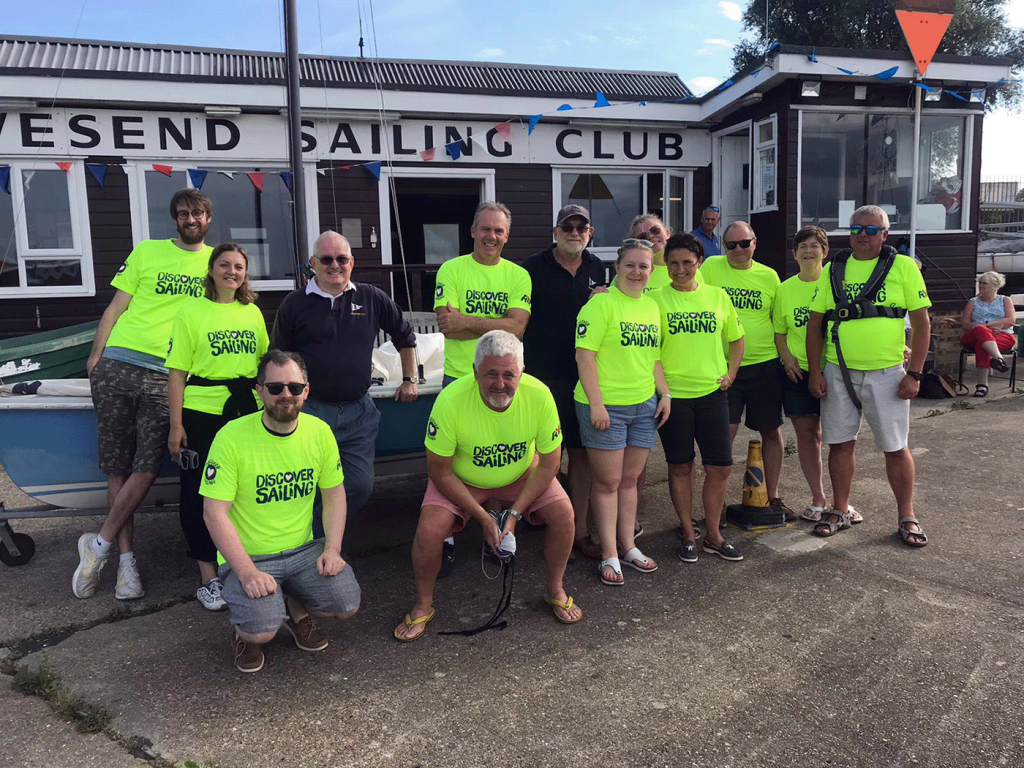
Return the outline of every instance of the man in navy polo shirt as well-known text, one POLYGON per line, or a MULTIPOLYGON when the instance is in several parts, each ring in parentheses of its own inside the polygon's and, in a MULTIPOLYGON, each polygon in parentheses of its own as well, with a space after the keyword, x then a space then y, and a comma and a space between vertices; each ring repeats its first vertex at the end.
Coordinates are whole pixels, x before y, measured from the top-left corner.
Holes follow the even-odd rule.
MULTIPOLYGON (((337 232, 325 231, 315 242, 310 263, 315 275, 304 288, 293 291, 282 302, 275 319, 272 348, 299 353, 305 362, 309 371, 310 393, 303 410, 329 423, 337 439, 344 473, 348 516, 353 517, 366 502, 372 490, 376 440, 380 415, 367 392, 370 385, 372 352, 378 331, 384 330, 399 351, 404 379, 394 398, 401 402, 413 402, 418 395, 415 379, 415 334, 396 303, 378 287, 351 281, 354 262, 349 241, 337 232)), ((315 535, 322 535, 320 515, 314 514, 315 535)))
POLYGON ((711 205, 704 209, 701 216, 701 225, 691 232, 704 244, 705 258, 721 254, 721 247, 719 239, 715 233, 716 228, 721 221, 720 207, 711 205))
POLYGON ((533 285, 531 318, 523 337, 526 370, 546 384, 554 397, 562 428, 563 442, 569 457, 569 489, 576 523, 575 548, 587 555, 600 558, 600 546, 589 540, 586 524, 591 482, 590 468, 580 435, 572 393, 579 377, 575 361, 575 332, 578 313, 595 292, 606 290, 606 269, 603 261, 586 250, 593 232, 588 209, 578 205, 567 205, 558 212, 553 230, 554 243, 546 250, 528 257, 521 265, 530 273, 533 285))

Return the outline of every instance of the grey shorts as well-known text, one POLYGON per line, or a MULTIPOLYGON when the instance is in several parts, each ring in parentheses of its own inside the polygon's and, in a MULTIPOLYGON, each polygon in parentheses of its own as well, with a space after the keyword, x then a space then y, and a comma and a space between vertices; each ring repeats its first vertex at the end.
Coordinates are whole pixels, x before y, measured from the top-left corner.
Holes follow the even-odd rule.
POLYGON ((310 612, 338 614, 356 610, 360 606, 361 590, 350 565, 346 563, 341 572, 334 576, 321 576, 317 568, 317 559, 323 552, 324 540, 318 539, 302 547, 271 555, 256 556, 252 559, 257 568, 273 577, 277 582, 279 588, 274 594, 254 599, 247 596, 237 576, 226 562, 218 568, 218 574, 223 584, 223 597, 228 606, 230 622, 248 635, 277 631, 286 619, 285 596, 290 596, 303 604, 310 612))
POLYGON ((134 472, 159 473, 166 454, 169 431, 169 413, 167 399, 167 374, 105 357, 98 361, 89 378, 97 420, 99 467, 108 476, 127 476, 134 472))
MULTIPOLYGON (((883 452, 897 452, 908 446, 910 401, 898 397, 898 386, 906 372, 901 364, 887 368, 869 371, 850 370, 851 380, 863 407, 863 414, 871 428, 876 446, 883 452)), ((855 407, 846 389, 839 366, 827 362, 824 372, 828 394, 821 402, 821 422, 823 443, 832 445, 856 440, 861 424, 861 413, 855 407)))
POLYGON ((658 434, 655 417, 659 398, 655 395, 648 400, 635 405, 621 406, 605 405, 610 423, 608 430, 598 430, 591 424, 590 405, 575 401, 575 405, 582 443, 587 448, 606 450, 623 450, 627 445, 649 449, 655 446, 658 434))

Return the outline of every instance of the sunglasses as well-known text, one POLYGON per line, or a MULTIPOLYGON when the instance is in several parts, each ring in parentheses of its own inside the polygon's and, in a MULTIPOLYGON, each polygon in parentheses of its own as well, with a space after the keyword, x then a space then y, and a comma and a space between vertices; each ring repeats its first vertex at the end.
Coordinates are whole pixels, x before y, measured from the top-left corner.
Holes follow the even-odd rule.
POLYGON ((735 241, 725 241, 725 246, 727 250, 733 250, 738 246, 744 248, 748 248, 754 241, 753 237, 748 239, 746 239, 735 241))
POLYGON ((262 385, 270 395, 275 396, 280 395, 286 386, 290 394, 294 396, 298 396, 305 390, 306 384, 291 382, 286 384, 282 382, 270 382, 262 385))
POLYGON ((861 233, 865 233, 869 236, 874 236, 882 232, 886 231, 884 227, 873 225, 861 225, 857 224, 855 225, 851 225, 850 230, 851 234, 856 235, 860 235, 861 233))
POLYGON ((645 238, 650 235, 651 236, 657 236, 663 232, 662 228, 656 225, 650 227, 650 228, 637 234, 637 238, 645 238))
POLYGON ((589 231, 590 225, 588 224, 581 224, 575 225, 564 223, 558 226, 563 233, 569 234, 575 232, 581 234, 585 234, 589 231))
POLYGON ((193 210, 177 210, 175 216, 180 221, 186 221, 190 216, 196 220, 202 220, 206 214, 205 210, 199 209, 193 210))
POLYGON ((621 242, 622 247, 629 247, 639 245, 649 248, 653 248, 653 243, 647 239, 631 238, 627 238, 621 242))
POLYGON ((718 206, 708 206, 703 210, 708 211, 712 211, 718 213, 720 213, 720 207, 718 206))
POLYGON ((352 261, 352 256, 342 255, 334 257, 327 255, 321 255, 316 257, 322 265, 327 266, 331 265, 335 260, 340 267, 346 265, 352 261))

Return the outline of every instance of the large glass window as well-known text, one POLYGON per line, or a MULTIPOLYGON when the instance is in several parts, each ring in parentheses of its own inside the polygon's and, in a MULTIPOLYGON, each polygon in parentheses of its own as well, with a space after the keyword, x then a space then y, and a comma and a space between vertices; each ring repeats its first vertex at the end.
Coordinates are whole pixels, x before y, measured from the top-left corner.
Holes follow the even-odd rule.
MULTIPOLYGON (((831 231, 847 228, 852 211, 864 204, 880 204, 888 213, 892 230, 908 230, 910 226, 914 159, 913 116, 908 114, 806 112, 802 114, 801 223, 817 225, 831 231)), ((924 115, 922 119, 917 204, 919 231, 964 229, 963 185, 967 116, 924 115)))
POLYGON ((777 124, 776 115, 754 124, 754 143, 753 163, 754 174, 753 185, 754 190, 752 212, 777 209, 777 124))

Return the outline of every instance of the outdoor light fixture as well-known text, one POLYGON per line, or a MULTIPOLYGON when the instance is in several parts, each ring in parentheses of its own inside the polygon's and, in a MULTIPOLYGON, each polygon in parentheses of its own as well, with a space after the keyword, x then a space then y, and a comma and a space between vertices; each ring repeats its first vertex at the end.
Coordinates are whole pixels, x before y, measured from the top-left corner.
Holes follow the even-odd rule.
POLYGON ((856 85, 854 89, 854 96, 855 100, 866 100, 867 96, 867 85, 856 85))
POLYGON ((926 91, 924 97, 924 101, 929 102, 936 102, 940 101, 943 93, 943 87, 933 87, 930 91, 926 91))
POLYGON ((821 81, 803 81, 801 84, 801 97, 820 97, 821 81))
POLYGON ((371 231, 369 237, 369 241, 372 248, 376 248, 378 244, 378 236, 375 227, 371 227, 371 231))
POLYGON ((240 115, 242 110, 239 106, 216 105, 211 105, 203 107, 205 114, 210 117, 236 117, 240 115))

